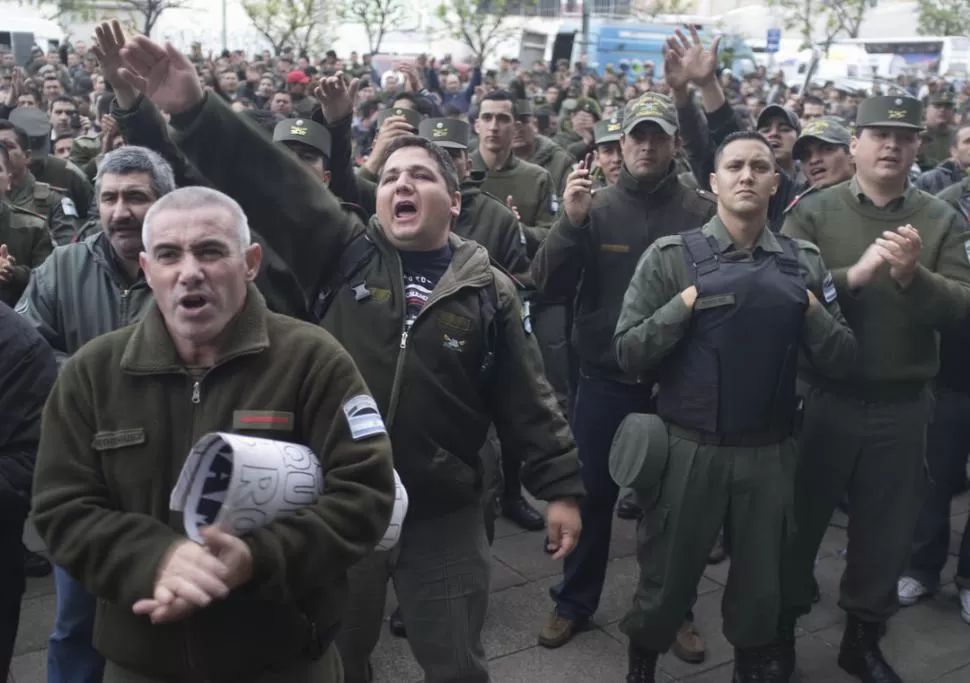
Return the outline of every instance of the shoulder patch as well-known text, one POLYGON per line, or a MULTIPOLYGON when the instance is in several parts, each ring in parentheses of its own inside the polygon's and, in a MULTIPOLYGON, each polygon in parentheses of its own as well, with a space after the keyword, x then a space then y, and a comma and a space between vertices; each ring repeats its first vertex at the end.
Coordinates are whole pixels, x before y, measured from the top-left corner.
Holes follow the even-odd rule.
POLYGON ((352 438, 356 441, 381 434, 386 434, 386 429, 374 399, 370 395, 362 394, 351 398, 344 404, 342 408, 348 423, 352 438))
POLYGON ((676 246, 683 246, 683 238, 679 235, 674 235, 670 236, 659 237, 653 244, 660 250, 676 246))
POLYGON ((786 215, 805 197, 815 192, 819 189, 817 186, 811 186, 805 191, 801 194, 795 197, 787 207, 785 208, 784 213, 786 215))
POLYGON ((698 196, 712 203, 717 203, 717 196, 711 192, 699 188, 695 188, 695 191, 698 196))
POLYGON ((61 206, 64 214, 69 217, 76 218, 78 217, 78 213, 75 204, 71 198, 67 197, 61 197, 61 206))
POLYGON ((822 287, 823 297, 826 304, 831 303, 837 299, 837 293, 831 272, 827 272, 823 280, 822 287))

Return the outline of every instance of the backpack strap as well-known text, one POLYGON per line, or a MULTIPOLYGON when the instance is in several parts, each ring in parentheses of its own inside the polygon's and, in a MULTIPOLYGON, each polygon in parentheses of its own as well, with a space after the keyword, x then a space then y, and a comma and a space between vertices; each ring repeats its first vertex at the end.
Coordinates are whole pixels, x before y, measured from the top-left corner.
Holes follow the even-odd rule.
POLYGON ((683 241, 685 258, 690 269, 695 275, 695 281, 700 277, 715 271, 719 268, 719 257, 712 244, 710 239, 703 233, 702 229, 698 228, 681 233, 683 241))
POLYGON ((802 276, 801 266, 798 257, 799 249, 794 240, 787 236, 779 234, 775 236, 783 250, 783 254, 777 257, 779 268, 784 274, 801 278, 802 276))
POLYGON ((311 308, 311 314, 316 322, 322 321, 328 310, 339 287, 344 284, 350 284, 355 291, 355 297, 359 301, 369 298, 370 292, 366 288, 366 283, 362 280, 358 283, 353 282, 358 274, 372 257, 375 247, 367 235, 362 231, 355 236, 345 247, 340 256, 337 267, 337 279, 321 290, 311 308))

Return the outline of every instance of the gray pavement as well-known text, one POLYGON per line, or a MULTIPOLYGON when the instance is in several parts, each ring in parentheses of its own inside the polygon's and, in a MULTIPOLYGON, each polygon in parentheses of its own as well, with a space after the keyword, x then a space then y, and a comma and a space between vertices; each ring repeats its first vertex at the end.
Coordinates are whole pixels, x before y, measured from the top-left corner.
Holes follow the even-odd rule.
MULTIPOLYGON (((634 523, 618 520, 614 526, 609 570, 601 605, 592 628, 559 650, 547 650, 535 645, 538 623, 551 607, 548 590, 558 577, 559 566, 541 551, 542 534, 522 532, 500 520, 493 556, 492 599, 484 636, 493 683, 621 683, 625 680, 626 644, 616 625, 626 609, 637 574, 634 523)), ((961 620, 956 590, 951 581, 938 596, 904 610, 892 620, 882 646, 906 683, 970 683, 970 627, 961 620)), ((838 553, 846 544, 844 520, 836 517, 826 536, 817 572, 823 598, 810 615, 801 620, 798 641, 799 671, 795 680, 805 683, 851 683, 856 680, 843 673, 835 663, 844 618, 836 603, 838 583, 845 562, 838 553)), ((730 562, 709 568, 701 582, 696 612, 697 625, 708 641, 707 659, 700 665, 688 665, 667 654, 661 661, 663 673, 657 681, 688 681, 692 683, 727 683, 731 678, 732 649, 721 634, 720 605, 730 562)), ((54 600, 52 579, 31 580, 24 600, 20 632, 11 673, 14 683, 42 683, 46 677, 46 640, 53 617, 54 600)), ((385 627, 374 661, 377 683, 417 683, 423 678, 404 641, 390 636, 385 627)), ((970 505, 966 495, 953 502, 953 551, 957 547, 970 505)), ((943 575, 950 582, 956 566, 952 557, 943 575)))

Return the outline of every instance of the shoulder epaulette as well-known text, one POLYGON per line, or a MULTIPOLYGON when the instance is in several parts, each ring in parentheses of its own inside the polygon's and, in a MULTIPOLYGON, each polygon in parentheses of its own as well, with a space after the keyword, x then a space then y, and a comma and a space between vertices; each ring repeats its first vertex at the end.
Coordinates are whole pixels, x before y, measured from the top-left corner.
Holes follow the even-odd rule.
POLYGON ((712 203, 716 204, 718 200, 716 195, 711 192, 699 188, 695 188, 695 192, 696 192, 698 196, 712 203))
POLYGON ((658 249, 665 249, 674 246, 683 246, 683 238, 679 235, 668 235, 670 236, 659 237, 654 243, 658 249))
POLYGON ((46 221, 46 217, 41 214, 25 208, 16 205, 10 204, 11 209, 15 213, 26 215, 38 218, 42 220, 42 221, 46 221))
POLYGON ((802 193, 794 198, 789 205, 785 208, 784 213, 786 215, 805 197, 815 192, 820 189, 817 185, 811 186, 802 193))

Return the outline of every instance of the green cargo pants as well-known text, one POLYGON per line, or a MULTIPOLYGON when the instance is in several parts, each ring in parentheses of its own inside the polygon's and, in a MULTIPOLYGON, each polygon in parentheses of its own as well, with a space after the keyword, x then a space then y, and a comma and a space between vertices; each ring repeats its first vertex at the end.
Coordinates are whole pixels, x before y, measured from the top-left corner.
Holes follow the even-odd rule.
POLYGON ((731 566, 722 605, 725 638, 737 648, 759 647, 774 641, 781 604, 780 569, 790 521, 796 446, 792 440, 763 447, 731 447, 702 444, 670 433, 669 441, 670 456, 661 484, 649 491, 636 492, 644 514, 638 525, 637 557, 641 575, 631 607, 619 627, 641 649, 665 653, 674 641, 701 578, 722 524, 730 528, 732 541, 731 566))
MULTIPOLYGON (((344 679, 339 655, 335 646, 331 646, 323 656, 317 660, 306 660, 290 664, 285 668, 275 671, 269 671, 243 679, 239 679, 237 683, 343 683, 344 679)), ((183 683, 180 681, 166 681, 145 676, 109 661, 105 665, 103 683, 183 683)))
POLYGON ((925 492, 926 429, 932 413, 932 395, 928 389, 911 398, 873 401, 846 397, 811 387, 806 395, 795 482, 795 536, 784 573, 785 610, 793 615, 808 614, 814 601, 813 562, 841 494, 848 492, 849 510, 847 565, 841 581, 839 606, 864 621, 884 621, 898 609, 897 581, 907 568, 915 526, 925 492))

